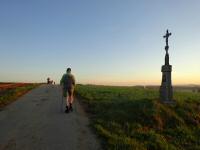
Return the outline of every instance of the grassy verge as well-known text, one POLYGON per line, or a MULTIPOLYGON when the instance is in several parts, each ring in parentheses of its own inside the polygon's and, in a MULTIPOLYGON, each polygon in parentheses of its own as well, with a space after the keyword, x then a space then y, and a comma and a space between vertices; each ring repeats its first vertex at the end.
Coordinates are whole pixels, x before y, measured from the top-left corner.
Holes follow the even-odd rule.
POLYGON ((2 108, 7 105, 14 101, 18 98, 26 93, 31 90, 40 85, 41 84, 29 84, 19 87, 9 89, 1 91, 0 92, 0 108, 2 108))
POLYGON ((76 91, 78 96, 82 97, 82 101, 86 104, 87 110, 91 117, 91 125, 101 139, 104 149, 119 150, 127 150, 132 149, 141 150, 145 149, 152 150, 173 150, 178 149, 196 150, 200 149, 200 93, 177 92, 173 95, 177 102, 176 106, 170 106, 161 104, 158 99, 158 91, 156 90, 133 87, 110 87, 106 86, 78 85, 76 91))

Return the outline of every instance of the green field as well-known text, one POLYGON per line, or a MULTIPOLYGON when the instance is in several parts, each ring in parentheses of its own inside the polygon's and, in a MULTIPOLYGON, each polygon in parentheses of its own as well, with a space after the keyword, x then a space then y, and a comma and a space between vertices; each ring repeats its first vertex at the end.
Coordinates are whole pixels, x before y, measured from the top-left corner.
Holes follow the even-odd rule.
MULTIPOLYGON (((29 84, 13 83, 15 85, 12 87, 13 86, 9 87, 9 86, 5 88, 0 87, 0 109, 14 101, 18 98, 24 94, 42 84, 38 84, 30 83, 29 84)), ((0 84, 4 84, 6 83, 2 83, 0 84)))
POLYGON ((200 93, 184 92, 174 92, 174 98, 177 102, 175 106, 170 106, 162 104, 159 101, 158 89, 145 89, 141 87, 120 87, 104 86, 82 85, 78 85, 76 89, 76 93, 83 103, 91 119, 91 126, 100 138, 104 149, 121 150, 131 149, 142 150, 148 149, 149 150, 180 150, 184 149, 191 150, 200 150, 200 93))

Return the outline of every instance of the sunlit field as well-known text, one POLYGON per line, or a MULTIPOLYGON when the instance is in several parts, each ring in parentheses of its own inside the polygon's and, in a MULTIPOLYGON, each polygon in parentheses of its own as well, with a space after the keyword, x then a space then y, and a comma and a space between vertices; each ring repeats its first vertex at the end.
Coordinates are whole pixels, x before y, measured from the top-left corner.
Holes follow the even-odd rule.
POLYGON ((181 92, 181 90, 174 92, 174 98, 176 101, 176 105, 172 106, 161 104, 159 101, 159 96, 158 89, 138 87, 120 87, 104 86, 82 85, 78 85, 76 88, 76 93, 85 107, 91 119, 91 125, 97 135, 101 139, 104 149, 133 149, 144 150, 142 149, 159 150, 187 149, 195 150, 200 149, 200 92, 181 92))
POLYGON ((21 96, 34 88, 40 85, 41 84, 25 83, 2 83, 1 81, 0 86, 0 108, 2 108, 8 104, 14 101, 21 96))

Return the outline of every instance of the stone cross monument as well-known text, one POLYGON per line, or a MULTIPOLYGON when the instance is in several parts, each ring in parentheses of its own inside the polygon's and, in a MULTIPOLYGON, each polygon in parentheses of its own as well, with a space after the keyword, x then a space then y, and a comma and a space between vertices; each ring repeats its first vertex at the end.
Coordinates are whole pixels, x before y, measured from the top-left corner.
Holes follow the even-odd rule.
POLYGON ((166 44, 165 49, 166 53, 165 58, 165 65, 163 65, 161 70, 162 72, 162 82, 160 88, 160 98, 161 102, 169 104, 173 104, 174 103, 173 96, 173 92, 171 80, 171 75, 172 67, 169 63, 169 56, 168 49, 169 51, 168 39, 170 35, 171 37, 171 32, 170 34, 168 30, 167 29, 166 33, 167 34, 162 37, 166 39, 166 44))

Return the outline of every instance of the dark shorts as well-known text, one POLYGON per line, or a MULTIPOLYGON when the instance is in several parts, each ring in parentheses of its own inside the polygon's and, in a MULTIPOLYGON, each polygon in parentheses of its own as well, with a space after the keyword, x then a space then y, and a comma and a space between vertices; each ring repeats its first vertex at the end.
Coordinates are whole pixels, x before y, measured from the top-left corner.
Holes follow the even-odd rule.
POLYGON ((74 88, 65 88, 67 89, 63 89, 63 95, 65 98, 68 94, 68 96, 73 96, 74 90, 74 88))
POLYGON ((72 87, 71 89, 67 89, 67 92, 69 96, 72 96, 74 91, 74 89, 72 87))

